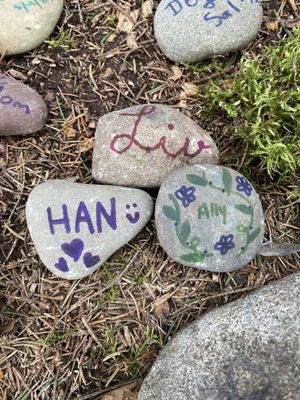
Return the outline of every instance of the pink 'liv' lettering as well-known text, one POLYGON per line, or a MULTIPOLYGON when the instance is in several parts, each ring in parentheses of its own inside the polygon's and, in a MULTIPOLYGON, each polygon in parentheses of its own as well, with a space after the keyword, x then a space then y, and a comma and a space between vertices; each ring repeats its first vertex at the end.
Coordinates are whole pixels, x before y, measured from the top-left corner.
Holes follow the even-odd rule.
MULTIPOLYGON (((175 158, 182 154, 187 157, 193 158, 200 154, 204 150, 210 149, 212 145, 206 145, 203 140, 197 140, 198 149, 193 152, 189 152, 190 139, 186 137, 183 146, 179 148, 177 152, 173 153, 169 151, 166 147, 166 136, 162 136, 159 140, 157 144, 153 146, 146 146, 140 143, 136 137, 138 133, 138 128, 144 116, 151 114, 156 110, 156 106, 145 106, 137 113, 122 113, 119 115, 126 116, 132 116, 137 117, 134 124, 133 129, 131 134, 120 134, 115 136, 112 141, 110 145, 110 149, 114 152, 121 155, 129 150, 134 145, 140 149, 148 154, 157 150, 161 149, 166 155, 170 157, 175 158), (116 145, 121 141, 121 144, 124 139, 129 140, 128 144, 123 147, 122 149, 118 149, 116 145)), ((173 129, 175 127, 171 124, 169 124, 169 129, 173 129)))

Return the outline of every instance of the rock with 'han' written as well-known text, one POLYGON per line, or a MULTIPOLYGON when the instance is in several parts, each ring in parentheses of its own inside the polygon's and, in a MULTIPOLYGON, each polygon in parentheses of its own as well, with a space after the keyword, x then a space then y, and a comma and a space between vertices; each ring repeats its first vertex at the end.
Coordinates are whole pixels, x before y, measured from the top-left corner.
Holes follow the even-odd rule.
POLYGON ((9 135, 22 135, 36 132, 43 127, 47 119, 48 112, 46 104, 40 95, 28 86, 0 74, 0 136, 9 135))
POLYGON ((155 35, 162 52, 170 59, 177 62, 194 62, 217 55, 224 55, 230 52, 246 47, 256 36, 260 28, 262 21, 262 8, 258 0, 162 0, 159 5, 155 15, 154 21, 155 35))
POLYGON ((51 180, 37 186, 31 193, 26 205, 26 218, 32 240, 41 259, 47 268, 55 274, 66 279, 77 279, 89 275, 105 262, 109 256, 137 235, 149 220, 152 214, 153 204, 151 197, 145 192, 138 189, 96 185, 89 185, 60 180, 51 180))
POLYGON ((212 138, 192 120, 180 112, 166 106, 152 104, 148 105, 133 106, 127 109, 107 114, 100 118, 97 128, 95 144, 93 155, 93 163, 92 170, 94 179, 99 182, 126 186, 147 187, 158 187, 168 173, 185 164, 206 163, 218 163, 218 150, 212 138))
POLYGON ((5 52, 8 56, 27 52, 33 50, 49 38, 55 27, 61 15, 63 7, 63 0, 26 0, 22 1, 18 0, 0 0, 0 54, 5 52))
POLYGON ((162 184, 157 198, 155 216, 158 235, 161 244, 169 256, 178 262, 184 265, 216 272, 225 272, 237 270, 250 262, 260 250, 262 245, 264 232, 264 218, 261 203, 258 196, 250 182, 238 172, 228 168, 214 165, 193 165, 183 167, 171 173, 162 184))

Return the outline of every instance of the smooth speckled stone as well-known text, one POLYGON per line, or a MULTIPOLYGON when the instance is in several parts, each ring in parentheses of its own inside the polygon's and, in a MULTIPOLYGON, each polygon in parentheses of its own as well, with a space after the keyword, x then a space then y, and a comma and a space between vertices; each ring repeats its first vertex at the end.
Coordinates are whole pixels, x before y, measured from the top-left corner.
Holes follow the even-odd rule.
POLYGON ((0 0, 0 53, 6 52, 7 55, 13 55, 27 52, 33 50, 47 40, 55 28, 63 9, 63 0, 26 0, 22 1, 14 0, 0 0))
POLYGON ((108 186, 80 184, 62 180, 53 180, 38 185, 30 194, 26 207, 26 218, 32 240, 41 259, 45 266, 57 276, 68 279, 75 279, 82 278, 92 273, 100 266, 117 250, 137 235, 150 219, 153 209, 153 201, 147 193, 137 189, 108 186))
POLYGON ((184 329, 171 340, 158 357, 143 384, 137 400, 298 400, 300 391, 300 353, 299 348, 300 326, 300 274, 296 273, 276 283, 267 286, 243 298, 211 311, 184 329))
POLYGON ((252 185, 238 172, 228 168, 214 165, 194 165, 183 167, 171 173, 164 181, 159 192, 156 205, 155 216, 158 235, 161 245, 170 257, 184 265, 206 270, 220 272, 234 271, 248 264, 255 256, 262 245, 264 230, 264 217, 260 200, 252 185))
POLYGON ((168 173, 185 164, 206 163, 218 163, 218 150, 210 136, 192 120, 180 112, 167 106, 153 104, 149 105, 134 106, 120 111, 107 114, 101 117, 97 126, 92 169, 94 179, 99 182, 118 185, 142 187, 158 187, 168 173))
POLYGON ((157 9, 154 20, 155 35, 158 43, 162 51, 167 57, 176 62, 194 62, 217 55, 224 55, 230 52, 246 47, 255 37, 259 31, 262 21, 262 8, 257 0, 166 0, 162 0, 157 9))
POLYGON ((22 135, 36 132, 43 127, 47 119, 48 112, 46 104, 40 95, 28 86, 0 74, 0 136, 9 135, 22 135))

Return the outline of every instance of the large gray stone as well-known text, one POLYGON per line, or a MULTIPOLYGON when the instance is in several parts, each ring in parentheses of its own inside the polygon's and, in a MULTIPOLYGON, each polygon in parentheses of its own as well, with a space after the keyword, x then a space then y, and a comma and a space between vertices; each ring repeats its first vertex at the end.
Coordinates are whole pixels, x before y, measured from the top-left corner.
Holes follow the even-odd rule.
POLYGON ((100 119, 97 127, 92 169, 94 179, 102 183, 141 187, 158 187, 166 175, 178 167, 186 164, 205 163, 218 163, 218 150, 211 137, 192 120, 180 112, 166 106, 152 104, 136 106, 104 115, 100 119))
POLYGON ((134 237, 145 225, 149 220, 152 214, 153 202, 150 196, 146 192, 136 189, 109 186, 89 185, 60 180, 53 180, 38 185, 30 194, 26 207, 26 219, 33 242, 40 257, 47 268, 55 274, 65 279, 75 279, 84 277, 90 274, 106 261, 108 257, 134 237))
POLYGON ((22 135, 36 132, 43 127, 47 119, 48 112, 46 104, 40 95, 28 86, 0 74, 0 136, 5 135, 22 135))
POLYGON ((42 44, 52 33, 60 17, 63 7, 63 0, 26 0, 22 1, 16 0, 0 0, 0 53, 6 52, 7 55, 14 55, 30 51, 42 44))
POLYGON ((194 62, 217 55, 222 55, 246 47, 256 36, 260 28, 262 20, 262 8, 257 0, 162 0, 157 9, 154 20, 155 35, 159 45, 164 54, 173 61, 180 62, 194 62))
POLYGON ((298 273, 263 288, 243 298, 211 311, 181 331, 162 351, 144 382, 137 400, 299 400, 300 394, 300 274, 298 273))
POLYGON ((166 178, 161 187, 157 198, 155 216, 158 235, 161 244, 169 256, 181 264, 211 271, 224 272, 236 270, 248 264, 259 251, 262 245, 264 232, 264 217, 260 200, 252 185, 238 172, 228 168, 214 165, 189 165, 174 171, 166 178))

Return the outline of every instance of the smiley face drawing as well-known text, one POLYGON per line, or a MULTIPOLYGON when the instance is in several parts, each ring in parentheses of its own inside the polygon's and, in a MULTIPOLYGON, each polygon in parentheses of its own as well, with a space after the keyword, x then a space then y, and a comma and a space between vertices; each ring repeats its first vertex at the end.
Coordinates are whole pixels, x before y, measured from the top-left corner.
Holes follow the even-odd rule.
POLYGON ((133 205, 128 204, 127 203, 126 208, 128 211, 126 215, 126 217, 131 224, 136 224, 140 219, 140 212, 136 211, 135 211, 133 216, 130 212, 131 206, 134 210, 135 209, 138 207, 136 203, 131 204, 133 205))

